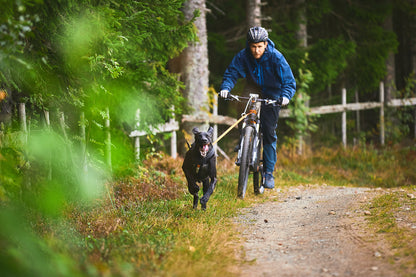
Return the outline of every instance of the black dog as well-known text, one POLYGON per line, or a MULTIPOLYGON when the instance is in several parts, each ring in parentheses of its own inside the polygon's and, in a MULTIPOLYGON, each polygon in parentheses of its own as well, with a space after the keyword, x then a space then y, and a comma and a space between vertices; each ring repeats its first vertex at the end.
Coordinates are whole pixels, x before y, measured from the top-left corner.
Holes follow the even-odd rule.
POLYGON ((214 190, 217 181, 216 170, 216 157, 212 142, 212 138, 213 128, 210 126, 207 132, 200 132, 196 127, 192 130, 195 140, 186 154, 184 160, 182 168, 188 183, 188 191, 194 196, 193 203, 193 208, 197 209, 199 197, 198 194, 200 188, 196 182, 202 182, 203 188, 203 195, 200 201, 202 209, 206 210, 206 205, 210 197, 214 190))

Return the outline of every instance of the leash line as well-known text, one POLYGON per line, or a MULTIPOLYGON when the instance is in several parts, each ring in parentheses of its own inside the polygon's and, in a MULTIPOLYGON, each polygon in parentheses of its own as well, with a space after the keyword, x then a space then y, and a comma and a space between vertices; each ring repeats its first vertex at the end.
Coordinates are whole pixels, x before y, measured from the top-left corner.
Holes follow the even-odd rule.
POLYGON ((251 113, 248 113, 244 115, 232 125, 219 137, 212 143, 214 145, 215 144, 221 139, 228 133, 239 123, 251 113))

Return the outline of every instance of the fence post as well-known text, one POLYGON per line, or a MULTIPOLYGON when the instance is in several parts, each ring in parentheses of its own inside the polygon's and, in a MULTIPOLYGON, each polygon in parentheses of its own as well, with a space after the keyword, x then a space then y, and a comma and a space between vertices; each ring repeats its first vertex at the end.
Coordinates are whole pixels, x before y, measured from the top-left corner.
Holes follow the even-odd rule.
POLYGON ((416 139, 416 106, 414 109, 414 139, 416 139))
MULTIPOLYGON (((214 92, 213 94, 214 98, 213 109, 213 115, 216 116, 218 115, 218 94, 214 92)), ((218 125, 216 124, 214 124, 213 131, 213 141, 216 141, 218 136, 218 125)), ((214 146, 215 155, 217 155, 217 146, 218 145, 214 146)))
MULTIPOLYGON (((302 155, 303 153, 304 138, 300 131, 297 132, 299 133, 298 142, 297 153, 298 155, 302 155)), ((299 99, 302 99, 303 97, 302 93, 297 93, 299 94, 296 94, 299 99)))
POLYGON ((383 145, 384 147, 385 141, 385 130, 384 111, 384 82, 380 82, 380 121, 380 139, 381 145, 383 145))
MULTIPOLYGON (((48 165, 48 180, 52 180, 52 154, 49 150, 48 165)), ((49 111, 45 110, 44 109, 44 114, 46 127, 48 132, 50 132, 50 116, 49 111)))
POLYGON ((136 161, 139 161, 140 159, 140 140, 139 136, 136 136, 135 139, 135 153, 136 161))
MULTIPOLYGON (((23 144, 27 144, 28 140, 28 135, 26 118, 25 103, 19 103, 19 109, 20 125, 22 133, 21 137, 19 138, 21 139, 23 144)), ((22 167, 23 177, 25 189, 30 188, 31 186, 31 179, 28 174, 28 170, 30 167, 30 161, 25 158, 26 162, 26 165, 22 167)))
POLYGON ((86 148, 86 132, 85 113, 83 112, 81 112, 80 117, 80 129, 81 143, 81 147, 82 163, 84 172, 86 172, 88 171, 87 162, 86 155, 87 157, 86 148))
MULTIPOLYGON (((357 110, 356 113, 356 130, 358 134, 359 134, 361 130, 360 125, 360 110, 357 110)), ((358 105, 359 103, 359 98, 358 91, 356 88, 355 93, 355 100, 358 105)))
POLYGON ((111 142, 110 123, 110 119, 109 108, 107 107, 106 106, 105 127, 106 136, 105 141, 105 149, 106 163, 110 170, 110 171, 112 170, 111 157, 111 142))
POLYGON ((45 110, 44 109, 45 122, 47 129, 50 129, 50 116, 49 111, 45 110))
MULTIPOLYGON (((175 158, 176 160, 177 154, 177 137, 176 132, 174 129, 171 133, 171 157, 175 158)), ((170 124, 173 124, 175 121, 175 115, 174 110, 175 112, 175 107, 173 106, 171 107, 172 113, 172 117, 169 121, 170 124)))
POLYGON ((68 139, 66 131, 65 118, 64 112, 58 111, 59 119, 59 123, 63 134, 66 141, 67 143, 68 139))
POLYGON ((19 103, 19 108, 20 124, 21 130, 23 134, 22 137, 23 143, 27 143, 27 129, 26 118, 25 103, 19 103))
MULTIPOLYGON (((214 92, 213 95, 214 100, 213 105, 213 114, 214 116, 218 116, 218 94, 214 92)), ((215 144, 214 147, 215 155, 217 155, 219 151, 224 157, 226 158, 224 159, 230 160, 230 159, 226 153, 220 148, 218 144, 215 144)), ((216 141, 218 137, 218 124, 214 124, 213 129, 213 141, 216 141)))
POLYGON ((346 105, 347 104, 346 97, 346 90, 344 87, 342 90, 342 104, 344 107, 344 109, 342 113, 342 142, 344 147, 348 146, 347 145, 347 122, 346 105))
MULTIPOLYGON (((140 161, 140 139, 138 135, 134 137, 135 141, 134 140, 135 152, 136 161, 140 161)), ((136 121, 135 128, 139 129, 140 125, 140 109, 138 109, 136 110, 135 119, 136 121)))
POLYGON ((177 138, 176 131, 172 131, 171 136, 171 156, 176 159, 177 155, 177 138))

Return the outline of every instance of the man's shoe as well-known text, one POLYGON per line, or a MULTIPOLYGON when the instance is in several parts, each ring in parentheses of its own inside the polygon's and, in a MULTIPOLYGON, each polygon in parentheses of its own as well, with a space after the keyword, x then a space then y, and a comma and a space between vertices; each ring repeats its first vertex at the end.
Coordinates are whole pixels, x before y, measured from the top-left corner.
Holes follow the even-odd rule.
POLYGON ((273 173, 267 172, 265 174, 265 180, 263 186, 268 189, 273 189, 274 187, 274 178, 272 174, 273 173))

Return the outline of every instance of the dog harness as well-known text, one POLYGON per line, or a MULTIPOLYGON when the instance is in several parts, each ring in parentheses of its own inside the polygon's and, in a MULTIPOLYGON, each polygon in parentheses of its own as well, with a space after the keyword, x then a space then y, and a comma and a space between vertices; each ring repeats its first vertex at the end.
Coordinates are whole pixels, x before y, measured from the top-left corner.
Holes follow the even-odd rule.
POLYGON ((193 170, 198 180, 202 180, 208 177, 209 175, 209 162, 210 160, 215 154, 214 148, 210 145, 210 149, 207 154, 206 157, 202 157, 199 155, 193 159, 193 170))

